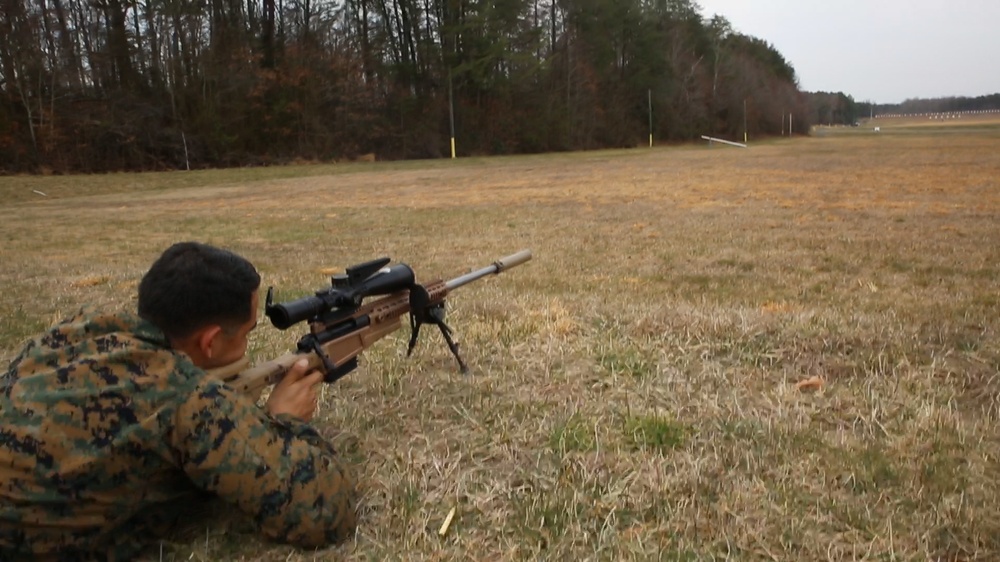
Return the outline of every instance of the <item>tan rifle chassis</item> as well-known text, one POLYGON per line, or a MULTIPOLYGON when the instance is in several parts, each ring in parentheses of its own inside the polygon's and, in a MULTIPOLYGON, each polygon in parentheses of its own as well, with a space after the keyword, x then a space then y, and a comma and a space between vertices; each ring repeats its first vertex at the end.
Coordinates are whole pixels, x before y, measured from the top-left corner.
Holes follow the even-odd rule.
MULTIPOLYGON (((322 349, 335 367, 341 367, 353 360, 377 341, 400 328, 402 317, 411 312, 410 290, 402 290, 363 304, 348 318, 338 320, 337 324, 367 320, 359 323, 360 327, 322 344, 322 349)), ((252 367, 246 358, 229 365, 208 371, 209 376, 221 379, 234 388, 255 398, 268 386, 277 383, 296 361, 306 358, 310 369, 323 369, 323 360, 314 352, 293 352, 252 367)), ((428 296, 426 308, 441 305, 451 290, 491 274, 497 274, 530 260, 532 256, 529 249, 498 260, 491 265, 448 281, 438 280, 423 286, 428 296)), ((310 327, 312 333, 316 334, 333 327, 317 322, 311 322, 310 327)))

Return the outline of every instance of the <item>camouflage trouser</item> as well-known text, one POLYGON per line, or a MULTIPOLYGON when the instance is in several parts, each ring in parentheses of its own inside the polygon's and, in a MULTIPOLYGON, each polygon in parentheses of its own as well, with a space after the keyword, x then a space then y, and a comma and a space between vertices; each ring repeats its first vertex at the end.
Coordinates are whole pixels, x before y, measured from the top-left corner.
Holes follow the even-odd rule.
POLYGON ((156 560, 157 543, 160 539, 174 534, 183 528, 192 528, 213 519, 219 508, 214 506, 220 503, 213 495, 197 492, 145 510, 117 528, 96 535, 92 532, 78 538, 73 546, 65 546, 68 531, 50 528, 40 533, 22 532, 7 528, 0 522, 0 560, 9 561, 65 562, 87 560, 115 562, 135 560, 146 548, 151 554, 149 559, 156 560))

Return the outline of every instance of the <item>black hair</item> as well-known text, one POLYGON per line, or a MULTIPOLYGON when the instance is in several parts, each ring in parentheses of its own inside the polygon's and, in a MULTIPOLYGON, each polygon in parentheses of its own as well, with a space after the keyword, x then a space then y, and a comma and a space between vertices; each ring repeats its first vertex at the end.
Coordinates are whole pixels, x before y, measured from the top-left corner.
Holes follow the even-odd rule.
POLYGON ((209 324, 217 324, 229 330, 248 321, 251 315, 251 297, 260 284, 260 276, 250 262, 232 252, 197 242, 183 242, 172 245, 155 261, 140 282, 138 293, 138 312, 141 317, 155 325, 170 338, 182 338, 209 324))

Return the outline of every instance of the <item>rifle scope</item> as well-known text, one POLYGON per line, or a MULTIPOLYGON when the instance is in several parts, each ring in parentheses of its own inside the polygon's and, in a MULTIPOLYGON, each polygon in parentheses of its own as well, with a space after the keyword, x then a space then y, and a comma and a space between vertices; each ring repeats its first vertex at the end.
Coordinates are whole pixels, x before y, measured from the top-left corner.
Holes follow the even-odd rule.
POLYGON ((363 298, 371 296, 386 295, 414 286, 415 278, 413 270, 407 264, 398 264, 382 268, 360 280, 354 275, 360 267, 378 262, 369 262, 348 269, 348 275, 336 275, 331 280, 333 288, 319 291, 315 295, 277 304, 272 304, 273 288, 269 288, 265 308, 265 313, 276 328, 284 330, 301 321, 317 318, 336 310, 345 309, 351 311, 359 307, 363 298))

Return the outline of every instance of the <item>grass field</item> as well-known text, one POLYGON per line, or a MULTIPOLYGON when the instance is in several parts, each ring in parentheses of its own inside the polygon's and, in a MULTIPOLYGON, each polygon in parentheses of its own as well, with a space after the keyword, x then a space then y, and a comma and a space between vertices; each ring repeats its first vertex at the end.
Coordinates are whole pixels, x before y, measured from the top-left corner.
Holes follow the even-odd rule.
MULTIPOLYGON (((411 264, 421 280, 452 277, 526 247, 535 252, 532 262, 454 293, 449 315, 472 372, 462 377, 438 334, 428 330, 413 357, 404 358, 406 329, 366 352, 361 369, 326 390, 318 424, 350 462, 362 486, 357 539, 332 549, 309 553, 258 541, 239 518, 224 518, 181 534, 149 554, 162 560, 491 559, 610 560, 997 560, 1000 547, 1000 122, 965 128, 907 127, 904 134, 884 124, 881 133, 829 130, 812 138, 754 144, 747 150, 705 145, 508 158, 84 177, 0 178, 0 235, 4 245, 0 270, 0 358, 11 359, 25 338, 84 303, 130 307, 139 277, 161 250, 176 240, 195 239, 231 248, 251 259, 284 299, 299 296, 328 283, 325 271, 383 255, 411 264), (437 532, 452 507, 457 513, 444 537, 437 532)), ((256 360, 287 352, 301 333, 261 325, 250 344, 256 360)))

